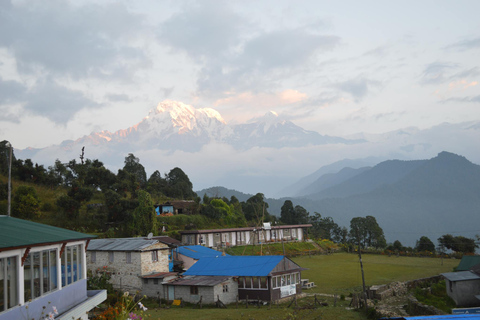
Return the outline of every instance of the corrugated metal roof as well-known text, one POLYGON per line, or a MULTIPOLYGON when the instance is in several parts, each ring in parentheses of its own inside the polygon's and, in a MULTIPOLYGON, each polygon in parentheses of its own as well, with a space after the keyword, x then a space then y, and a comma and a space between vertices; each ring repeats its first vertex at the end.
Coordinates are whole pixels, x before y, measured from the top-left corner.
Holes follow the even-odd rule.
POLYGON ((186 271, 183 275, 228 276, 268 276, 273 269, 282 261, 283 256, 222 256, 217 258, 202 258, 186 271))
MULTIPOLYGON (((223 253, 219 251, 214 250, 210 248, 199 245, 196 245, 192 246, 182 246, 177 248, 178 253, 182 254, 183 255, 197 260, 201 258, 208 257, 215 257, 222 256, 223 253)), ((227 254, 225 254, 225 256, 230 256, 227 254)))
POLYGON ((470 271, 459 271, 461 272, 442 273, 443 276, 450 281, 460 281, 475 280, 479 280, 480 276, 470 271))
POLYGON ((141 251, 157 243, 157 240, 146 240, 142 238, 111 238, 107 239, 96 239, 91 241, 86 251, 141 251))
POLYGON ((155 273, 141 276, 141 278, 146 278, 148 279, 153 278, 162 279, 169 276, 175 276, 178 274, 175 272, 158 272, 160 273, 155 273))
POLYGON ((24 247, 46 244, 89 239, 95 238, 95 236, 90 235, 65 229, 34 222, 6 216, 0 216, 0 249, 2 250, 11 248, 24 247))
POLYGON ((178 278, 174 279, 163 284, 173 285, 188 286, 214 286, 229 280, 232 277, 226 276, 184 276, 186 277, 178 278))
POLYGON ((465 271, 469 270, 473 267, 478 264, 480 264, 480 256, 468 256, 464 255, 461 260, 457 268, 456 267, 456 271, 465 271))
MULTIPOLYGON (((255 229, 259 229, 260 228, 252 227, 244 227, 240 228, 215 229, 193 230, 183 231, 178 232, 181 234, 196 234, 211 233, 230 232, 251 231, 255 229)), ((305 228, 312 227, 312 224, 301 224, 297 225, 288 225, 272 226, 271 229, 274 230, 282 229, 295 228, 305 228)))
POLYGON ((386 318, 382 318, 380 319, 399 320, 417 320, 423 319, 442 320, 446 320, 467 319, 480 319, 480 315, 476 314, 458 314, 454 315, 440 315, 422 316, 402 317, 386 318))

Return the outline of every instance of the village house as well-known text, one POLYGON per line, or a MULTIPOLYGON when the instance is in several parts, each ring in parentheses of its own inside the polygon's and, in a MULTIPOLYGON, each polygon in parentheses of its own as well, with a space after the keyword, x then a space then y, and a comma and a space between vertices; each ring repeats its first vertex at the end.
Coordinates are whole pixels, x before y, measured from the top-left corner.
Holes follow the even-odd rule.
MULTIPOLYGON (((445 273, 441 274, 446 278, 446 289, 447 295, 455 301, 457 307, 480 307, 480 263, 471 267, 470 270, 445 273)), ((467 261, 464 265, 469 263, 467 261)))
POLYGON ((106 290, 87 291, 86 258, 85 251, 93 236, 60 228, 6 216, 0 216, 0 320, 42 318, 50 313, 57 319, 88 319, 88 312, 106 299, 106 290))
POLYGON ((199 260, 182 275, 191 277, 188 282, 180 282, 172 281, 164 284, 175 298, 180 297, 185 301, 196 302, 202 296, 205 300, 207 295, 219 299, 224 303, 234 302, 233 297, 238 296, 239 300, 256 300, 269 302, 276 301, 302 293, 301 282, 301 271, 305 270, 286 257, 282 256, 222 256, 220 257, 206 257, 199 260), (186 286, 190 282, 190 297, 185 297, 185 288, 179 286, 186 286), (224 276, 222 281, 217 284, 208 286, 202 283, 209 283, 209 276, 212 284, 224 276), (223 292, 218 289, 220 284, 225 285, 223 292), (199 276, 203 278, 195 278, 199 276))
POLYGON ((213 304, 219 300, 225 304, 236 302, 238 291, 238 285, 236 280, 231 276, 182 276, 163 283, 164 293, 163 297, 168 300, 180 300, 191 303, 196 303, 201 302, 205 304, 213 304))
POLYGON ((285 241, 304 241, 307 237, 306 230, 313 225, 309 224, 269 226, 266 222, 263 227, 258 228, 252 227, 221 229, 197 230, 192 230, 180 231, 182 238, 182 243, 186 245, 201 245, 212 248, 218 248, 223 247, 253 244, 267 243, 285 241))
POLYGON ((171 256, 171 250, 168 245, 159 241, 154 239, 136 238, 117 238, 115 239, 97 239, 91 241, 87 251, 87 255, 88 269, 94 272, 109 272, 111 276, 111 282, 116 289, 127 291, 142 291, 143 276, 163 272, 169 272, 169 256, 171 256))
POLYGON ((174 252, 174 259, 182 262, 183 270, 187 270, 201 258, 208 257, 228 256, 229 255, 200 245, 193 246, 183 246, 176 248, 174 252))
POLYGON ((186 214, 192 214, 194 208, 196 203, 192 200, 172 200, 162 204, 154 205, 155 209, 157 215, 163 215, 186 214))

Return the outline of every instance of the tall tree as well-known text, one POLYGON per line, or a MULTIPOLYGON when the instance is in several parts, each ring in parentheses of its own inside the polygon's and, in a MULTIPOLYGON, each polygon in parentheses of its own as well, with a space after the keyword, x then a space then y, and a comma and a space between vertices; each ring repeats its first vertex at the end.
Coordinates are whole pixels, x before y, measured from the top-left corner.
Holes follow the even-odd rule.
POLYGON ((156 235, 158 231, 157 224, 156 214, 154 206, 149 193, 143 190, 139 190, 137 198, 138 198, 138 207, 134 210, 133 219, 133 235, 137 235, 146 236, 150 233, 156 235))
POLYGON ((39 214, 39 207, 40 201, 35 188, 30 186, 20 186, 15 190, 15 194, 12 201, 12 215, 16 217, 27 219, 37 218, 39 214))
POLYGON ((358 242, 362 243, 364 247, 368 247, 383 248, 386 246, 386 242, 383 230, 378 224, 376 220, 373 216, 368 216, 364 218, 362 217, 356 217, 351 220, 350 225, 350 231, 349 236, 351 241, 358 243, 358 242))
POLYGON ((295 216, 295 210, 293 204, 291 200, 285 200, 284 204, 282 205, 281 210, 280 221, 283 223, 288 225, 293 224, 294 214, 295 216))
POLYGON ((452 250, 456 252, 467 253, 474 253, 478 245, 476 244, 474 239, 468 238, 461 236, 454 236, 447 234, 439 238, 438 239, 440 245, 448 249, 452 250))
POLYGON ((422 236, 416 243, 415 249, 419 252, 426 251, 435 252, 435 246, 433 242, 427 237, 426 236, 422 236))
POLYGON ((139 158, 135 157, 133 153, 129 153, 127 157, 125 157, 123 170, 133 175, 139 184, 141 188, 145 188, 147 180, 146 176, 146 172, 144 167, 140 162, 139 158))
POLYGON ((193 185, 188 177, 182 169, 176 167, 169 172, 166 177, 167 186, 165 190, 165 195, 172 198, 183 199, 195 199, 197 195, 193 190, 193 185))

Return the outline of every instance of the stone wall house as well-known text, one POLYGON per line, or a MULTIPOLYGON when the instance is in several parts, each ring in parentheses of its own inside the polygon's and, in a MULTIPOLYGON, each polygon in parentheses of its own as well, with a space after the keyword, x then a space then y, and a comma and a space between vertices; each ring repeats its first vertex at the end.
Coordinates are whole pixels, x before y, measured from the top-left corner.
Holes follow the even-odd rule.
POLYGON ((141 294, 149 297, 156 298, 167 299, 167 290, 163 284, 163 282, 167 282, 177 277, 177 272, 161 272, 142 276, 142 281, 143 281, 141 294))
POLYGON ((143 282, 142 276, 161 272, 169 272, 169 257, 170 249, 167 245, 157 240, 140 238, 118 238, 116 239, 97 239, 91 241, 87 251, 87 268, 93 272, 109 272, 111 275, 111 282, 116 289, 132 292, 141 291, 143 282))
POLYGON ((60 228, 6 216, 0 216, 0 320, 23 319, 43 319, 51 314, 56 319, 88 319, 88 312, 106 299, 106 290, 87 290, 86 265, 85 250, 93 236, 60 228))

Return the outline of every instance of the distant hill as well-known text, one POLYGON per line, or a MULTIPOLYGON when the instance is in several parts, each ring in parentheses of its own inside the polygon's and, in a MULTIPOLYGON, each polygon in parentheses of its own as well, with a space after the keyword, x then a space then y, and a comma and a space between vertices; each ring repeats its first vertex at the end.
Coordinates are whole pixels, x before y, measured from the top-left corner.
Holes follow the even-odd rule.
POLYGON ((389 160, 381 163, 371 168, 362 168, 355 171, 349 170, 343 174, 344 170, 341 171, 334 176, 339 183, 328 188, 321 188, 327 183, 331 186, 332 177, 323 177, 309 188, 311 192, 315 186, 319 186, 317 192, 307 195, 307 198, 316 199, 345 197, 351 195, 367 193, 380 187, 385 185, 389 185, 400 180, 419 166, 423 164, 426 160, 407 161, 395 160, 389 160), (325 179, 329 179, 328 180, 322 184, 325 179), (349 174, 352 178, 348 179, 349 174), (346 179, 342 179, 344 176, 346 179))
POLYGON ((387 161, 341 184, 347 189, 341 190, 339 185, 334 188, 330 189, 331 197, 317 200, 308 199, 293 199, 294 203, 302 205, 311 212, 315 211, 319 212, 324 216, 331 216, 338 224, 348 226, 350 221, 353 217, 370 215, 375 216, 380 225, 384 230, 388 241, 400 240, 403 244, 413 246, 422 235, 426 235, 435 243, 440 236, 447 233, 472 237, 480 233, 480 166, 472 163, 465 158, 448 152, 441 152, 438 156, 429 160, 411 161, 387 161), (362 193, 360 181, 366 183, 362 193))
MULTIPOLYGON (((405 246, 414 246, 416 241, 422 236, 427 236, 435 243, 444 234, 460 235, 472 238, 480 232, 480 180, 480 166, 473 163, 462 156, 447 152, 442 152, 432 159, 407 161, 393 160, 384 161, 369 169, 365 168, 359 173, 346 180, 307 197, 286 197, 278 199, 265 199, 269 205, 268 213, 279 216, 281 207, 288 198, 295 205, 301 205, 311 213, 318 212, 324 217, 330 216, 341 226, 349 227, 350 220, 355 217, 371 215, 375 217, 385 233, 388 243, 399 239, 405 246)), ((216 191, 223 196, 235 195, 241 202, 252 196, 216 186, 216 191)), ((335 174, 323 175, 324 184, 333 183, 335 175, 352 174, 352 170, 340 171, 335 174)))
POLYGON ((235 196, 240 202, 243 202, 247 200, 254 195, 250 194, 246 194, 235 190, 228 189, 224 187, 216 186, 217 187, 213 187, 196 191, 197 194, 201 199, 206 193, 208 197, 215 198, 221 198, 225 197, 230 200, 231 196, 235 196))

